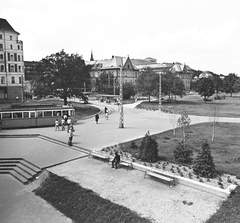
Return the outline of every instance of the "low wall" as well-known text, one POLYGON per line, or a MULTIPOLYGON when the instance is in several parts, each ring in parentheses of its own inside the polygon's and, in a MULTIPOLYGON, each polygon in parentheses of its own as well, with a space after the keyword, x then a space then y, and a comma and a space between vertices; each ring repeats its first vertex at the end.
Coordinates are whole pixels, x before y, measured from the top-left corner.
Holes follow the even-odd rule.
MULTIPOLYGON (((175 178, 174 179, 176 184, 180 184, 183 185, 200 190, 217 195, 225 198, 229 196, 231 192, 231 191, 235 190, 237 186, 232 184, 227 188, 225 189, 223 189, 216 187, 203 183, 193 180, 173 174, 163 170, 156 169, 159 173, 160 171, 162 175, 175 178)), ((153 168, 147 166, 141 165, 143 164, 135 163, 133 161, 132 165, 133 169, 139 170, 144 172, 152 170, 153 168)))

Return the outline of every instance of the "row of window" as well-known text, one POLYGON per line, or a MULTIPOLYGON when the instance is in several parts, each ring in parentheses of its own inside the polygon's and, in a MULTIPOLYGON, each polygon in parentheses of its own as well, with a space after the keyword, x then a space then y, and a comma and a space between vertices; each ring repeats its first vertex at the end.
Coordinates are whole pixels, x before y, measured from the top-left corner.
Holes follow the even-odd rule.
MULTIPOLYGON (((24 67, 16 64, 8 64, 8 72, 24 72, 24 67)), ((5 65, 0 65, 0 72, 6 72, 5 65)))
MULTIPOLYGON (((24 83, 22 81, 22 77, 18 77, 18 81, 18 83, 16 83, 16 79, 17 79, 16 77, 11 77, 11 84, 21 84, 24 83)), ((2 76, 1 79, 1 84, 6 84, 6 78, 2 76)))
MULTIPOLYGON (((23 61, 23 55, 19 55, 16 53, 13 54, 9 53, 7 55, 7 60, 10 61, 23 61)), ((2 52, 0 55, 0 61, 4 61, 4 55, 2 52)))
MULTIPOLYGON (((9 39, 9 40, 13 40, 12 36, 10 34, 9 39)), ((0 39, 3 39, 3 35, 1 33, 0 35, 0 39)))
POLYGON ((1 115, 1 119, 13 119, 28 118, 32 118, 53 117, 59 117, 59 118, 63 116, 64 115, 70 116, 74 116, 75 115, 75 111, 73 110, 63 110, 65 111, 59 110, 53 110, 55 111, 49 110, 51 111, 33 111, 15 112, 2 112, 1 115))
MULTIPOLYGON (((21 45, 17 45, 17 48, 15 49, 14 46, 15 45, 10 44, 9 47, 6 48, 6 50, 18 50, 23 50, 23 46, 21 45)), ((0 43, 0 49, 3 50, 3 44, 0 43)))

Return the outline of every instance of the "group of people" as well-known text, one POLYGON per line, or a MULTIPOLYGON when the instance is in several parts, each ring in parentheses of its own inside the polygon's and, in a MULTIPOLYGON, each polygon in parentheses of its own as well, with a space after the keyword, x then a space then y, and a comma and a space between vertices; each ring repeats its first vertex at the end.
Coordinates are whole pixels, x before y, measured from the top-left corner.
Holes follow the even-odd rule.
MULTIPOLYGON (((108 120, 109 112, 109 111, 107 107, 104 108, 105 115, 105 119, 108 120)), ((98 124, 99 116, 98 112, 95 116, 95 120, 96 124, 98 124)))
MULTIPOLYGON (((66 126, 67 128, 67 132, 69 135, 68 145, 72 146, 73 134, 74 131, 75 133, 75 130, 72 123, 71 119, 65 114, 62 117, 61 121, 61 125, 62 131, 65 131, 66 126)), ((60 124, 57 118, 55 121, 55 131, 60 130, 60 124)))

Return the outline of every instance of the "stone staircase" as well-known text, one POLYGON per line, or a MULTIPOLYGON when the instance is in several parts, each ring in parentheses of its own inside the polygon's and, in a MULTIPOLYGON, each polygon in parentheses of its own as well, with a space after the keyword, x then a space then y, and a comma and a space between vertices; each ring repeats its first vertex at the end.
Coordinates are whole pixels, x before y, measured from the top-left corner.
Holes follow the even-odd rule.
POLYGON ((41 172, 41 168, 22 158, 0 158, 0 174, 9 174, 11 175, 22 183, 25 184, 29 183, 30 182, 41 172))

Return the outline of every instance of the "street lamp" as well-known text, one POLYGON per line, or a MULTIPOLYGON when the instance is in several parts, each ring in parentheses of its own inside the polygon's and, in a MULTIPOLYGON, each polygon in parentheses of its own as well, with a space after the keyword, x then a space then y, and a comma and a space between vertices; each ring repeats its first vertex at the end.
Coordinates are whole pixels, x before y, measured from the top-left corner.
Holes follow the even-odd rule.
POLYGON ((122 66, 120 66, 120 93, 119 91, 120 95, 120 106, 119 104, 120 108, 120 115, 119 124, 119 128, 124 128, 124 124, 123 109, 123 79, 122 70, 122 66))
POLYGON ((159 111, 161 111, 162 103, 162 94, 161 81, 162 77, 160 76, 162 76, 162 72, 158 72, 159 74, 159 111))

